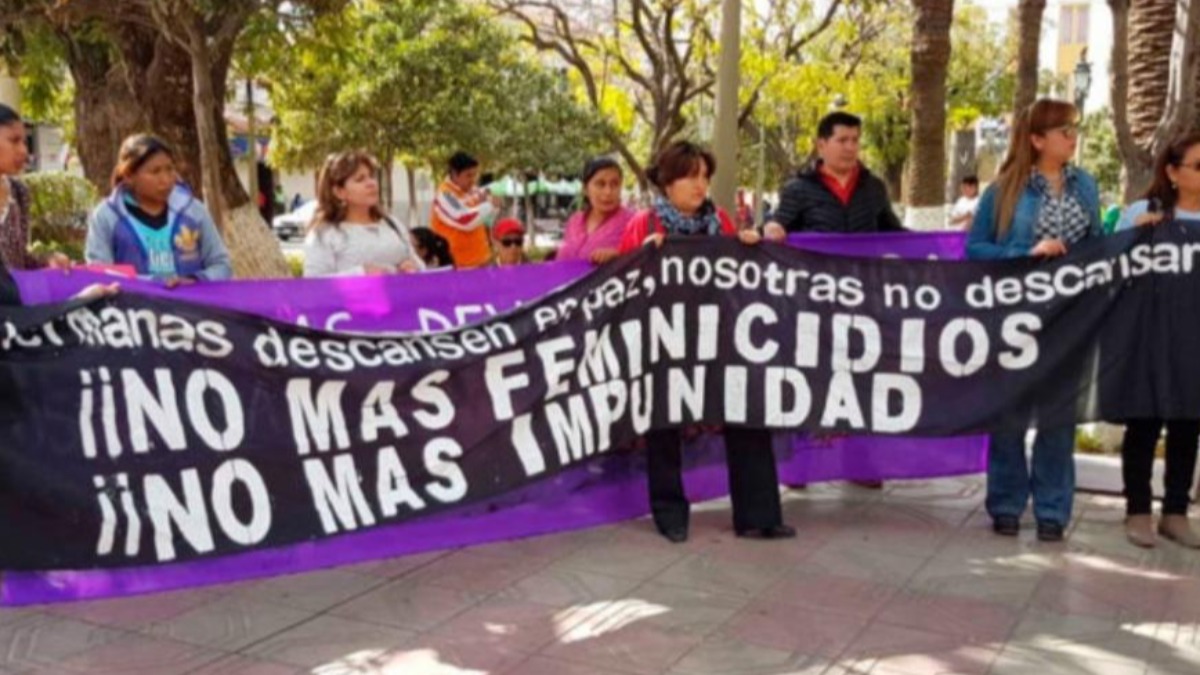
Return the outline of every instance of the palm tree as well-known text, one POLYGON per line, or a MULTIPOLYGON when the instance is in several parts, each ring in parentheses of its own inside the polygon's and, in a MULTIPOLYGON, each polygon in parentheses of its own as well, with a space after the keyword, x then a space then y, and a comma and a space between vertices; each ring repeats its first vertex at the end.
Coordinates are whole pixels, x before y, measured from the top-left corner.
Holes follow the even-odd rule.
POLYGON ((1160 0, 1108 0, 1114 23, 1114 43, 1112 55, 1112 85, 1113 119, 1123 164, 1123 191, 1126 202, 1135 199, 1149 183, 1152 157, 1167 143, 1185 130, 1200 127, 1196 112, 1200 107, 1200 23, 1200 1, 1167 2, 1160 0))
POLYGON ((1042 22, 1047 0, 1020 0, 1018 7, 1018 27, 1019 37, 1016 91, 1014 97, 1014 111, 1018 114, 1034 102, 1037 97, 1039 56, 1042 22))
POLYGON ((909 180, 906 185, 906 201, 909 207, 908 225, 917 229, 935 229, 944 226, 946 155, 945 143, 946 123, 946 80, 951 51, 950 33, 953 16, 954 0, 914 0, 916 19, 912 43, 910 92, 912 123, 910 146, 909 180))
POLYGON ((1131 133, 1139 144, 1144 145, 1149 142, 1162 119, 1166 106, 1172 38, 1176 23, 1176 3, 1159 0, 1132 0, 1129 4, 1129 71, 1128 114, 1131 133))

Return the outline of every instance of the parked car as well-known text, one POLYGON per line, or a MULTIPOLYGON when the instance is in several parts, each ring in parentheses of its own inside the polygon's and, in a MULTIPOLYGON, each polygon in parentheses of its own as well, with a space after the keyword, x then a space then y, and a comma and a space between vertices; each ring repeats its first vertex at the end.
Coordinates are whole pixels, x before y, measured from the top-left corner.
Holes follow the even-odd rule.
POLYGON ((318 204, 316 200, 310 200, 291 212, 277 216, 273 219, 272 228, 276 235, 282 240, 287 240, 298 236, 302 236, 313 218, 318 204))

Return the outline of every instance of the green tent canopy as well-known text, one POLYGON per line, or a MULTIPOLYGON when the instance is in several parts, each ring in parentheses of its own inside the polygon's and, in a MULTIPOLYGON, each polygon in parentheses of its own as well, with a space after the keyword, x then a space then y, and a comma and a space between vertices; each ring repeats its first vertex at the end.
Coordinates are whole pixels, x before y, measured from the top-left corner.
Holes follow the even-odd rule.
POLYGON ((529 182, 523 185, 511 177, 506 177, 482 187, 492 195, 505 198, 521 198, 527 194, 534 195, 548 194, 559 196, 575 196, 579 194, 582 188, 582 182, 574 180, 551 181, 541 178, 529 182))
POLYGON ((524 197, 524 187, 511 177, 506 177, 500 180, 495 181, 482 188, 494 196, 506 198, 524 197))

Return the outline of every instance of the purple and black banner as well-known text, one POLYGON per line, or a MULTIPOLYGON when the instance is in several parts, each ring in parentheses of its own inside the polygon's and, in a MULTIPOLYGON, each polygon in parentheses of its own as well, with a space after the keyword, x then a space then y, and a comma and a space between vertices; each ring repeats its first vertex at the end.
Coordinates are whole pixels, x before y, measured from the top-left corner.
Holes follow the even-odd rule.
MULTIPOLYGON (((953 266, 824 257, 773 246, 750 250, 730 242, 687 242, 617 262, 599 271, 568 264, 413 276, 211 284, 170 291, 131 281, 117 298, 68 312, 54 324, 5 342, 4 369, 20 398, 9 403, 0 475, 8 519, 3 526, 4 603, 15 604, 139 592, 296 571, 385 556, 580 527, 639 515, 647 509, 636 436, 650 426, 702 423, 749 424, 787 432, 777 445, 785 482, 913 477, 973 472, 983 467, 980 438, 899 438, 861 434, 946 434, 984 429, 963 416, 951 424, 925 423, 912 400, 914 322, 944 280, 930 271, 953 266), (804 369, 827 370, 811 383, 804 369)), ((961 234, 813 238, 801 245, 874 257, 959 258, 961 234)), ((26 303, 64 299, 97 277, 46 272, 18 277, 26 303)), ((719 443, 702 436, 692 454, 688 486, 694 499, 723 493, 723 471, 709 466, 719 443)), ((1031 327, 1018 321, 1006 337, 1017 355, 1031 327)), ((963 345, 979 346, 972 328, 962 328, 963 345)))

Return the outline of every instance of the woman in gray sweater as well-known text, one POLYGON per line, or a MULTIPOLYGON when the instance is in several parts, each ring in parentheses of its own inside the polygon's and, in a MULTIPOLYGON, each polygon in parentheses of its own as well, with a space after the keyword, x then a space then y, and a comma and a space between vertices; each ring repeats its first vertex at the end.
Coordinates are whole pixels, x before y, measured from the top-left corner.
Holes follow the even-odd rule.
POLYGON ((406 226, 386 215, 380 206, 378 177, 379 166, 375 159, 366 153, 356 151, 330 155, 320 173, 318 183, 318 207, 305 240, 304 277, 374 275, 421 271, 425 266, 415 252, 410 232, 406 226))

